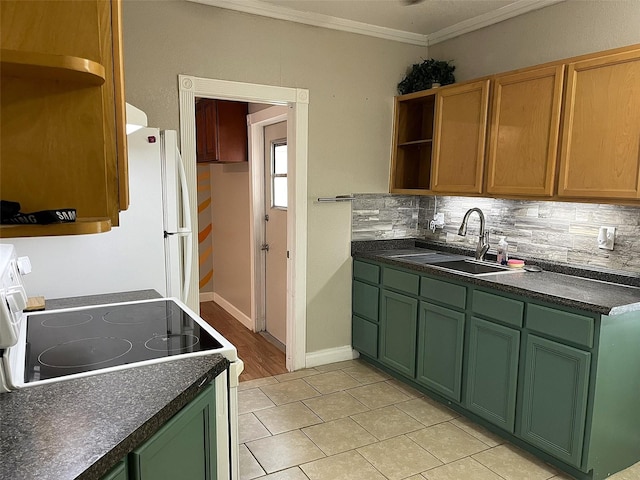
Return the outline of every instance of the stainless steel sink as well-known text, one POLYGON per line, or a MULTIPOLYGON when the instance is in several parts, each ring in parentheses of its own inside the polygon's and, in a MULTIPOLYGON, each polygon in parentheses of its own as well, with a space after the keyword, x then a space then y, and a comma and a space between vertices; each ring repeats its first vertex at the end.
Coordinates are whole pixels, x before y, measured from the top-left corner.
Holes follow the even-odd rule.
POLYGON ((468 259, 461 259, 459 260, 455 260, 431 263, 431 267, 439 268, 469 275, 477 276, 499 274, 522 272, 522 269, 515 269, 493 263, 468 259))
POLYGON ((438 251, 426 250, 422 252, 404 252, 388 256, 388 257, 398 261, 419 264, 431 264, 438 263, 460 258, 460 256, 438 251))
POLYGON ((416 263, 431 263, 436 258, 437 252, 429 252, 431 253, 416 254, 402 255, 390 257, 398 260, 411 262, 416 263))
POLYGON ((415 257, 430 256, 438 254, 440 252, 429 250, 418 251, 412 250, 401 250, 400 253, 396 253, 388 256, 388 258, 404 258, 415 257))

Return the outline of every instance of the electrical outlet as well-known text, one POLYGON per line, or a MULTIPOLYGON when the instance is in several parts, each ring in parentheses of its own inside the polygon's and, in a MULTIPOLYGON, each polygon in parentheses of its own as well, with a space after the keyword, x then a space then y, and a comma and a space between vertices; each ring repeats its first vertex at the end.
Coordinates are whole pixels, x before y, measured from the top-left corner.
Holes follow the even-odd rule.
POLYGON ((430 223, 429 226, 432 232, 435 233, 436 229, 442 229, 444 226, 444 213, 435 213, 433 219, 430 223))
POLYGON ((597 237, 598 248, 603 249, 610 250, 614 250, 615 238, 615 227, 601 226, 599 229, 598 239, 597 237))

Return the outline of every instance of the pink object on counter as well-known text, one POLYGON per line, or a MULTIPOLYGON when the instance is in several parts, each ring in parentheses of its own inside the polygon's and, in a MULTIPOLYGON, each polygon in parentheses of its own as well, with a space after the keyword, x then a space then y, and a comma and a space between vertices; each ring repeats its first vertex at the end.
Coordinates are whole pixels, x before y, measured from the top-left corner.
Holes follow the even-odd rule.
POLYGON ((510 259, 507 263, 510 268, 523 268, 525 263, 524 262, 523 260, 514 259, 510 259))

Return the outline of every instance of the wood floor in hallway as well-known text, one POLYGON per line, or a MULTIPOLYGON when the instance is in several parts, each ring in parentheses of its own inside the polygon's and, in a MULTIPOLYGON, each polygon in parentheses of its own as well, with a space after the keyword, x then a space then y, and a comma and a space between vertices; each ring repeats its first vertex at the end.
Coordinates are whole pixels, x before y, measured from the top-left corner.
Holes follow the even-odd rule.
POLYGON ((200 315, 204 319, 219 332, 237 348, 238 356, 244 361, 244 370, 240 377, 240 382, 287 373, 286 367, 285 354, 260 335, 249 330, 214 301, 200 303, 200 315))

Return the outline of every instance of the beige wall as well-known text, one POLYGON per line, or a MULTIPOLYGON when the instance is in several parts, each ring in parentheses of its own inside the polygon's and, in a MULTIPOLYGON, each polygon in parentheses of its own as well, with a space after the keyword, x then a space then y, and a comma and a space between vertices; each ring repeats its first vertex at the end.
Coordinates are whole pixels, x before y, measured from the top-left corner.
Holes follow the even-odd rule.
POLYGON ((251 312, 251 278, 250 251, 251 247, 250 228, 249 175, 248 162, 241 164, 211 164, 211 197, 213 260, 214 277, 213 291, 250 318, 251 312))
POLYGON ((440 59, 452 60, 456 66, 456 81, 463 81, 482 76, 534 65, 546 62, 633 44, 640 43, 640 0, 569 0, 562 2, 429 47, 429 56, 440 59))
MULTIPOLYGON (((426 56, 424 48, 370 37, 275 20, 187 2, 125 0, 123 10, 126 100, 147 112, 150 126, 179 129, 177 75, 181 73, 217 79, 310 89, 309 116, 308 193, 307 351, 311 352, 350 344, 351 272, 350 246, 351 214, 349 204, 316 204, 313 198, 355 192, 387 192, 392 122, 393 99, 397 83, 404 77, 407 67, 426 56)), ((221 272, 216 265, 216 277, 221 272)))
POLYGON ((198 240, 199 289, 202 299, 202 294, 206 294, 210 297, 214 293, 213 280, 213 252, 212 229, 211 179, 211 168, 210 164, 204 163, 197 164, 197 191, 198 213, 198 224, 197 228, 198 240))

